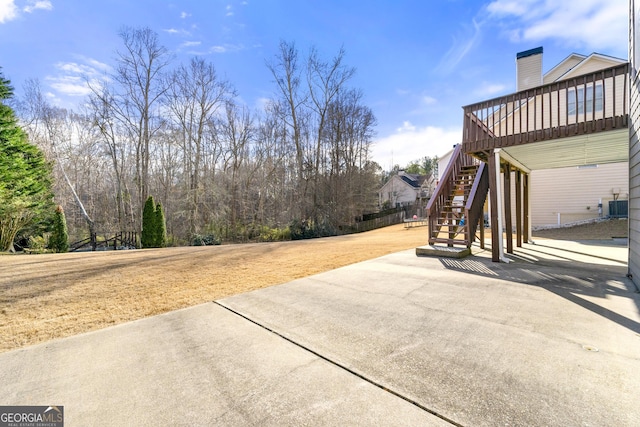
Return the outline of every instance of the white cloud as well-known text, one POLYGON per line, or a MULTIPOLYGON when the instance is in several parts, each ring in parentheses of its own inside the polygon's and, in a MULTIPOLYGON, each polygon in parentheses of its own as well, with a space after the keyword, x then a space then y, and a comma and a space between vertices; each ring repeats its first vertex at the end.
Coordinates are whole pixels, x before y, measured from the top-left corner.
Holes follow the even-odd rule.
POLYGON ((59 62, 55 64, 56 74, 45 77, 45 79, 51 88, 56 91, 56 98, 63 97, 72 97, 85 96, 89 94, 90 90, 87 84, 87 80, 92 84, 97 85, 106 80, 105 72, 111 70, 108 65, 94 59, 81 56, 77 56, 78 62, 59 62))
POLYGON ((404 167, 412 161, 425 157, 441 156, 446 153, 456 144, 461 143, 462 131, 458 128, 446 129, 432 126, 418 127, 406 121, 395 133, 375 140, 372 150, 372 158, 384 169, 390 169, 394 163, 404 167))
POLYGON ((614 50, 613 55, 627 50, 628 0, 584 0, 576 1, 566 0, 558 1, 548 0, 544 1, 528 0, 495 0, 487 6, 488 17, 498 20, 504 27, 504 34, 512 41, 542 42, 546 40, 556 40, 569 47, 601 51, 614 50))
POLYGON ((0 0, 0 23, 11 21, 17 17, 17 8, 13 0, 0 0))
POLYGON ((182 19, 184 19, 188 17, 193 16, 189 13, 185 12, 181 12, 180 17, 182 19))
POLYGON ((421 102, 425 105, 432 105, 437 103, 437 100, 434 98, 430 96, 423 96, 421 102))
POLYGON ((234 14, 233 10, 232 5, 227 5, 226 8, 226 16, 233 16, 234 14))
POLYGON ((84 79, 78 76, 61 76, 57 77, 48 77, 49 85, 59 93, 65 96, 69 96, 73 97, 80 96, 86 96, 91 92, 84 79))
POLYGON ((35 11, 36 10, 50 10, 54 9, 52 3, 48 0, 30 0, 26 6, 22 9, 27 13, 31 13, 35 11))
POLYGON ((225 44, 223 45, 217 45, 211 46, 209 50, 210 50, 211 53, 225 53, 239 51, 244 49, 244 46, 241 44, 235 45, 229 44, 225 44))
MULTIPOLYGON (((161 30, 169 34, 173 35, 190 36, 191 34, 188 30, 184 29, 183 29, 170 28, 161 30)), ((192 28, 196 29, 196 26, 192 24, 192 28)))
POLYGON ((201 45, 201 42, 199 41, 187 41, 183 43, 182 43, 181 47, 192 47, 201 45))
POLYGON ((436 71, 447 74, 453 71, 457 66, 480 41, 482 37, 482 23, 474 19, 472 22, 472 27, 468 27, 464 29, 465 34, 454 36, 453 45, 440 61, 436 67, 436 71))
POLYGON ((503 84, 491 83, 486 82, 482 82, 477 89, 473 91, 473 94, 478 97, 485 98, 491 97, 507 92, 507 86, 503 84))
POLYGON ((268 107, 268 106, 274 102, 271 98, 264 97, 260 97, 256 99, 255 104, 255 108, 259 111, 265 111, 268 107))

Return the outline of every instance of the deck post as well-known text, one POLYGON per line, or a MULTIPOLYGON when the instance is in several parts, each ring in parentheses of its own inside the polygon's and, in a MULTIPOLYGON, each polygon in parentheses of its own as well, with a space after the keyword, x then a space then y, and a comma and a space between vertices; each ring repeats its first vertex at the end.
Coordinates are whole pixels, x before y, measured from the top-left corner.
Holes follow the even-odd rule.
POLYGON ((524 235, 523 238, 526 243, 532 243, 531 225, 530 220, 531 211, 531 207, 529 202, 530 198, 530 175, 526 172, 523 177, 523 213, 524 217, 523 226, 524 235))
POLYGON ((488 156, 489 176, 489 184, 490 206, 491 213, 490 217, 492 260, 494 262, 499 262, 501 253, 502 240, 501 221, 499 221, 499 212, 500 212, 498 196, 500 192, 498 186, 499 182, 500 170, 499 171, 500 160, 499 155, 495 155, 492 153, 488 156))
POLYGON ((516 194, 515 192, 516 200, 516 243, 517 247, 522 247, 522 189, 522 172, 518 169, 515 176, 515 186, 516 194))
POLYGON ((511 198, 511 165, 507 162, 505 162, 504 167, 504 210, 505 220, 506 246, 507 253, 513 253, 513 242, 511 198))

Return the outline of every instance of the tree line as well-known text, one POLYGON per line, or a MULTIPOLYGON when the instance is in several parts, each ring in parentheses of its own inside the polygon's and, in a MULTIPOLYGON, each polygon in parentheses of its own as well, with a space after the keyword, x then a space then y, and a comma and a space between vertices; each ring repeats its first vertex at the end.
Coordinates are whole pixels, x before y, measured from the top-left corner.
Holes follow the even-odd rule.
POLYGON ((363 92, 349 85, 356 70, 346 64, 344 49, 326 60, 313 48, 304 57, 293 42, 281 42, 277 54, 264 62, 274 79, 274 94, 261 111, 252 110, 242 104, 231 82, 220 78, 213 63, 195 56, 187 63, 176 64, 169 51, 159 43, 157 34, 149 28, 123 28, 119 33, 123 46, 117 52, 112 73, 98 83, 86 80, 91 93, 76 111, 50 105, 36 80, 28 80, 24 86, 24 97, 14 104, 21 124, 31 143, 39 148, 50 166, 54 203, 63 206, 71 239, 84 237, 91 232, 141 231, 144 204, 151 195, 164 211, 168 244, 190 244, 211 235, 227 240, 272 239, 311 235, 329 235, 347 230, 361 214, 375 211, 382 170, 369 155, 376 122, 373 112, 363 102, 363 92))

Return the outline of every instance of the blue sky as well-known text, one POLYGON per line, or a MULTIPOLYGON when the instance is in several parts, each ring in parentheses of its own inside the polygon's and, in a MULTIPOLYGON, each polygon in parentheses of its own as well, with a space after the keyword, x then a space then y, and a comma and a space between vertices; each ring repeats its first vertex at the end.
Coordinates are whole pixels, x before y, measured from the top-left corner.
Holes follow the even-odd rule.
POLYGON ((378 121, 373 157, 385 169, 426 156, 442 155, 461 139, 462 106, 515 91, 515 58, 517 52, 544 46, 543 67, 545 72, 573 52, 588 54, 596 52, 622 58, 628 57, 628 0, 411 0, 199 0, 174 1, 154 0, 0 0, 0 64, 5 77, 10 79, 18 94, 26 79, 37 78, 52 104, 74 108, 87 93, 81 75, 97 78, 114 66, 115 51, 123 47, 117 33, 122 26, 149 27, 159 34, 161 42, 175 54, 176 62, 185 62, 195 54, 212 62, 219 73, 235 86, 242 101, 252 108, 259 108, 266 98, 274 95, 275 88, 265 62, 273 58, 281 40, 294 41, 303 55, 313 45, 327 60, 344 46, 346 63, 358 70, 351 84, 364 92, 364 101, 374 112, 378 121))

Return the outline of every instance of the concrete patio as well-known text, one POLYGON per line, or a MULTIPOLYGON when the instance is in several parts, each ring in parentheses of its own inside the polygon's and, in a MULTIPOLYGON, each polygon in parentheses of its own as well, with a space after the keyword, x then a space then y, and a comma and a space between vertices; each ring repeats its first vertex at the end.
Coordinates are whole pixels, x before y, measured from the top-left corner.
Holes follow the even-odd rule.
POLYGON ((0 354, 0 405, 63 405, 67 425, 372 425, 495 426, 640 425, 640 406, 637 402, 640 379, 640 297, 627 275, 625 242, 543 240, 516 250, 511 263, 491 263, 491 252, 473 248, 474 255, 463 259, 417 257, 412 249, 281 285, 93 332, 0 354))

